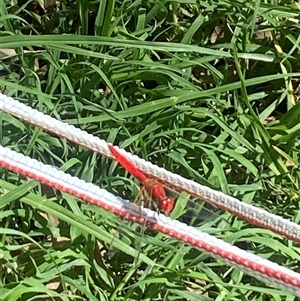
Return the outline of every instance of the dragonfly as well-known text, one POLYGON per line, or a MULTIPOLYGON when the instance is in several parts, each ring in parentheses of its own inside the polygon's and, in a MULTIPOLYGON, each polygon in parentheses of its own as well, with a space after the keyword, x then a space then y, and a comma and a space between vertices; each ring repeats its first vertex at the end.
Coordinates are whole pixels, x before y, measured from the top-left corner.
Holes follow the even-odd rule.
MULTIPOLYGON (((108 146, 112 154, 117 162, 121 165, 132 175, 139 180, 143 189, 145 190, 148 195, 149 199, 154 201, 158 210, 168 216, 173 210, 175 208, 175 199, 167 195, 165 189, 164 185, 156 180, 149 177, 142 171, 137 167, 127 158, 115 147, 110 144, 108 146)), ((196 224, 209 221, 209 220, 214 221, 217 214, 209 209, 200 206, 196 203, 189 200, 189 196, 186 192, 185 195, 181 200, 185 199, 186 203, 185 210, 183 215, 179 215, 179 220, 191 225, 195 223, 196 224)), ((139 257, 141 245, 141 240, 139 240, 137 247, 139 250, 135 259, 135 265, 137 264, 139 257)), ((146 219, 145 222, 142 226, 140 230, 140 236, 142 237, 144 233, 146 226, 146 219)), ((176 204, 176 206, 184 204, 176 204)), ((136 200, 139 198, 137 196, 136 200)))
MULTIPOLYGON (((109 149, 114 156, 116 161, 121 165, 132 175, 139 180, 142 186, 146 191, 150 199, 152 199, 156 204, 159 210, 168 215, 172 212, 175 206, 175 199, 171 197, 167 196, 164 185, 154 179, 150 178, 142 171, 137 167, 115 147, 111 144, 108 144, 109 149)), ((201 206, 193 201, 189 200, 189 195, 188 197, 186 192, 184 198, 182 199, 186 199, 188 204, 187 208, 186 213, 191 213, 186 218, 191 219, 191 214, 193 220, 201 221, 206 220, 211 218, 209 217, 216 217, 216 213, 206 207, 201 206)), ((191 225, 191 222, 187 222, 187 220, 183 221, 191 225)))
POLYGON ((167 196, 163 184, 155 180, 148 177, 139 169, 128 159, 116 149, 113 145, 109 144, 108 146, 111 152, 120 165, 121 165, 131 174, 138 179, 141 184, 144 188, 151 199, 156 202, 159 210, 163 211, 167 215, 174 209, 175 203, 174 198, 167 196))

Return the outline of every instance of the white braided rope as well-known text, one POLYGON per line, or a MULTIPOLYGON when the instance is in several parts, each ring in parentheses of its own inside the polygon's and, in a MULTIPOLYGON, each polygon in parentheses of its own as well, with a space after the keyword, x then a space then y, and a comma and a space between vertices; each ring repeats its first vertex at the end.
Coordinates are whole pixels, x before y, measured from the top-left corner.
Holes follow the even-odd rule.
MULTIPOLYGON (((188 192, 193 195, 203 199, 218 207, 229 211, 255 224, 257 224, 281 234, 294 240, 300 243, 300 226, 279 216, 273 214, 249 204, 242 202, 235 198, 214 190, 190 180, 184 178, 168 171, 129 153, 121 149, 119 150, 132 161, 135 165, 146 173, 151 175, 156 178, 188 192)), ((0 109, 30 123, 74 142, 108 157, 112 158, 106 142, 73 126, 55 119, 23 104, 15 100, 0 93, 0 109)))
MULTIPOLYGON (((87 183, 82 180, 65 173, 53 167, 49 166, 4 147, 0 146, 0 164, 12 170, 31 177, 47 184, 57 184, 53 187, 63 187, 63 190, 69 193, 74 190, 77 195, 85 196, 91 199, 95 203, 120 215, 130 218, 134 216, 143 218, 159 228, 165 229, 163 232, 175 237, 188 237, 190 244, 199 249, 210 254, 214 257, 224 260, 229 264, 262 281, 280 289, 288 292, 296 296, 300 296, 300 274, 248 252, 240 249, 195 228, 170 218, 146 208, 141 211, 139 206, 122 199, 91 183, 87 183), (272 270, 273 278, 261 272, 251 269, 252 266, 257 266, 261 270, 267 271, 272 270), (217 248, 223 250, 224 254, 231 253, 230 257, 223 258, 221 253, 217 255, 213 252, 217 248), (286 279, 292 279, 289 284, 275 277, 279 274, 284 274, 286 279), (236 263, 233 258, 238 258, 241 263, 249 262, 249 266, 236 263), (199 242, 204 246, 209 246, 205 248, 199 247, 199 242)), ((142 220, 133 219, 140 222, 142 220)))

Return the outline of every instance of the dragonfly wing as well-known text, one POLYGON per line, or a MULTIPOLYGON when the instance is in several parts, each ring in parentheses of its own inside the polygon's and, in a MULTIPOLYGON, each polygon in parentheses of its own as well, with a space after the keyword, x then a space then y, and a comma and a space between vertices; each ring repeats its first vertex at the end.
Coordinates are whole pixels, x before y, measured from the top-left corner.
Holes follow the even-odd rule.
POLYGON ((171 215, 172 218, 178 219, 183 222, 189 225, 195 226, 217 219, 220 214, 220 210, 206 204, 205 202, 198 199, 190 199, 190 195, 186 192, 182 192, 176 199, 176 204, 174 209, 171 215))

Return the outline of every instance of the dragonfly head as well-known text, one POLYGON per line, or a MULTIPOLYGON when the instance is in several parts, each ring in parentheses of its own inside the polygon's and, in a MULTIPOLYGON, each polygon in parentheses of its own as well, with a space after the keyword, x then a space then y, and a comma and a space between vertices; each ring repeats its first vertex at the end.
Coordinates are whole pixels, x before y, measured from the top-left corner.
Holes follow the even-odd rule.
POLYGON ((160 203, 159 206, 161 210, 168 214, 169 213, 172 211, 175 205, 175 200, 173 198, 169 197, 165 197, 160 203))

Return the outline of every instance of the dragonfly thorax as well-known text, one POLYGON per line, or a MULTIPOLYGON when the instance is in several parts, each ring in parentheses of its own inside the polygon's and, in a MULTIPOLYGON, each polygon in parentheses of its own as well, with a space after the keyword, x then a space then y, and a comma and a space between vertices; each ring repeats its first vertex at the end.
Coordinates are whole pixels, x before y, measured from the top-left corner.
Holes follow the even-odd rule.
POLYGON ((164 211, 164 212, 168 213, 173 210, 175 202, 173 198, 167 196, 165 192, 164 188, 162 184, 152 179, 149 179, 143 183, 146 190, 148 194, 157 204, 160 210, 164 211))

